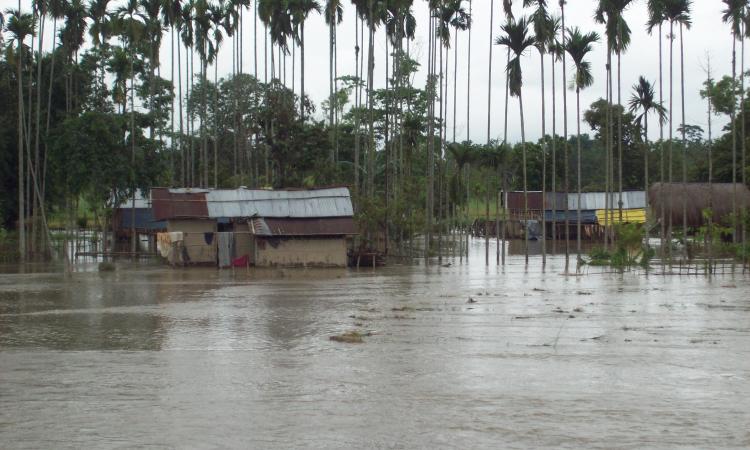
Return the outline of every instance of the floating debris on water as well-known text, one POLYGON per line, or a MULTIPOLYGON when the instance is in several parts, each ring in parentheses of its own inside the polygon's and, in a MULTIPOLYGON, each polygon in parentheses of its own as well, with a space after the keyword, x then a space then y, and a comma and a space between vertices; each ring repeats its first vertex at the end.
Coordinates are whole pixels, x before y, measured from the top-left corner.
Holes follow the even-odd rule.
POLYGON ((329 339, 332 341, 346 343, 364 343, 363 337, 366 335, 356 331, 350 331, 339 335, 330 336, 329 339))

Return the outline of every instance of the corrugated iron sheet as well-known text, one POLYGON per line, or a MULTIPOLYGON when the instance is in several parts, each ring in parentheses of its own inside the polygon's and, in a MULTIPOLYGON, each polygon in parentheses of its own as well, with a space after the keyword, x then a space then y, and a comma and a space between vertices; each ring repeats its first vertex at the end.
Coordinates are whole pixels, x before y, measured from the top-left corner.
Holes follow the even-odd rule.
MULTIPOLYGON (((540 211, 544 209, 550 209, 563 210, 567 208, 568 202, 568 196, 564 193, 554 193, 550 192, 544 193, 544 203, 542 203, 542 192, 538 191, 528 192, 528 209, 533 210, 540 211)), ((508 210, 520 211, 524 211, 524 193, 520 190, 506 193, 506 206, 508 210)))
POLYGON ((319 218, 301 219, 279 218, 256 218, 252 220, 252 229, 255 234, 259 236, 333 236, 354 235, 358 233, 355 223, 351 217, 339 217, 335 218, 319 218))
POLYGON ((185 217, 200 218, 248 218, 252 217, 291 218, 353 217, 353 208, 348 188, 338 188, 307 190, 281 190, 277 191, 240 189, 234 190, 207 190, 167 189, 152 189, 152 198, 156 219, 185 217))
MULTIPOLYGON (((523 211, 525 207, 524 193, 520 191, 515 191, 513 192, 508 192, 506 196, 506 208, 512 211, 523 211)), ((528 210, 543 210, 543 197, 542 192, 527 192, 528 202, 528 210)))
POLYGON ((557 193, 549 192, 545 194, 545 209, 552 210, 556 210, 560 211, 568 209, 567 194, 563 193, 557 193))
POLYGON ((172 192, 172 190, 165 188, 152 188, 151 193, 152 208, 155 220, 161 220, 181 218, 209 218, 208 210, 206 200, 206 194, 203 192, 172 192))
POLYGON ((627 210, 623 210, 623 219, 621 223, 619 210, 609 210, 609 220, 605 221, 607 214, 607 210, 596 210, 596 216, 599 224, 603 225, 606 223, 610 224, 629 223, 646 223, 646 213, 645 209, 629 209, 627 210))
POLYGON ((329 189, 290 191, 246 190, 220 190, 208 192, 206 196, 209 217, 248 217, 303 218, 326 217, 342 217, 353 216, 353 208, 348 188, 333 188, 329 189))
MULTIPOLYGON (((581 193, 581 210, 603 210, 607 208, 606 193, 602 192, 581 193)), ((630 191, 628 192, 623 192, 623 209, 642 209, 646 207, 646 196, 645 191, 630 191)), ((570 193, 568 196, 568 210, 577 210, 578 206, 578 193, 570 193)), ((609 209, 619 209, 619 192, 610 193, 610 198, 609 209)))

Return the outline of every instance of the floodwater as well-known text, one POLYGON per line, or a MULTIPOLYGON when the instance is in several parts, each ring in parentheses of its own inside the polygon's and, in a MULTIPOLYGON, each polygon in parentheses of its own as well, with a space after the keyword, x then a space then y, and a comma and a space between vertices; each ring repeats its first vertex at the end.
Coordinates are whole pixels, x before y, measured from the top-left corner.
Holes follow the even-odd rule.
POLYGON ((395 266, 374 270, 254 270, 174 269, 153 264, 119 264, 115 273, 98 273, 94 265, 80 265, 69 280, 46 269, 0 274, 0 447, 5 448, 260 448, 749 448, 750 436, 750 278, 740 273, 714 278, 590 272, 581 277, 562 276, 562 259, 552 257, 544 274, 536 257, 526 271, 522 257, 510 256, 507 268, 484 267, 483 240, 474 240, 471 264, 395 266), (330 336, 353 330, 371 334, 360 344, 332 342, 330 336))

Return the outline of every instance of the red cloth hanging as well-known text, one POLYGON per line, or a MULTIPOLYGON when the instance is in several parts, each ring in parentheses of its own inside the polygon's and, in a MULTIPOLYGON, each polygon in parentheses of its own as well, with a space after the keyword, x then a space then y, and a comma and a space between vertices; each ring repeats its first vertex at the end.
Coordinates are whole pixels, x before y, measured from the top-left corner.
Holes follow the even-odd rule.
POLYGON ((232 264, 233 267, 245 267, 249 265, 249 255, 244 255, 244 256, 237 258, 233 259, 232 264))

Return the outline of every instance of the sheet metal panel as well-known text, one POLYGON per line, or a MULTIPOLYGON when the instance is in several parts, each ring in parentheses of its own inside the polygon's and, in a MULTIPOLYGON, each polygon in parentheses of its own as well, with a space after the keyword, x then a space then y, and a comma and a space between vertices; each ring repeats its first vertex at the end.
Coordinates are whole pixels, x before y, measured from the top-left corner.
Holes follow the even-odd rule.
POLYGON ((177 218, 209 218, 208 208, 206 202, 206 194, 201 192, 172 193, 169 189, 163 188, 155 188, 151 190, 152 207, 155 220, 161 220, 177 218))
MULTIPOLYGON (((607 208, 606 193, 602 192, 581 193, 581 209, 586 210, 602 210, 607 208)), ((623 192, 623 209, 642 209, 646 207, 646 196, 645 191, 630 191, 628 192, 623 192)), ((570 193, 568 196, 568 209, 573 210, 577 210, 578 206, 578 193, 570 193)), ((619 201, 619 192, 610 193, 610 198, 609 209, 619 209, 618 203, 619 201)))
POLYGON ((609 210, 609 221, 605 220, 608 212, 605 210, 597 210, 596 213, 597 219, 599 224, 603 225, 606 223, 610 224, 629 223, 646 223, 646 213, 645 209, 630 209, 626 210, 623 210, 623 219, 620 223, 620 216, 618 210, 609 210))
MULTIPOLYGON (((155 231, 166 230, 167 226, 165 221, 155 221, 153 215, 151 208, 135 208, 135 228, 139 230, 155 231)), ((122 230, 128 230, 131 226, 131 208, 119 208, 116 212, 118 227, 122 230)))
MULTIPOLYGON (((506 198, 507 202, 506 205, 507 209, 517 211, 524 211, 524 193, 521 191, 515 191, 513 192, 508 192, 506 198)), ((540 210, 544 209, 543 204, 543 197, 542 192, 527 192, 528 200, 528 210, 540 210)))
POLYGON ((353 216, 353 208, 348 188, 334 188, 330 189, 289 191, 248 190, 243 189, 235 190, 220 190, 208 192, 206 196, 209 217, 254 217, 299 218, 330 217, 344 217, 353 216))
MULTIPOLYGON (((547 192, 543 194, 539 191, 528 192, 528 206, 529 210, 553 209, 553 204, 557 210, 563 210, 567 208, 568 202, 568 196, 564 193, 557 193, 547 192), (544 203, 541 202, 544 197, 544 203)), ((506 193, 506 207, 511 210, 523 211, 524 207, 524 196, 522 191, 514 191, 506 193)))
POLYGON ((155 217, 159 220, 170 218, 245 218, 253 217, 292 218, 353 217, 353 208, 348 188, 338 188, 311 190, 286 190, 280 191, 240 189, 234 190, 167 189, 166 189, 156 188, 151 190, 155 217))

